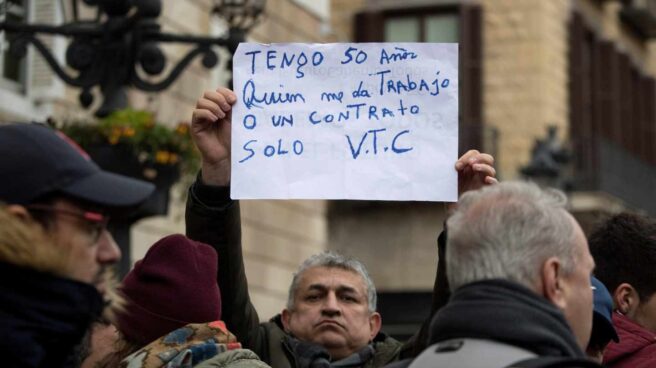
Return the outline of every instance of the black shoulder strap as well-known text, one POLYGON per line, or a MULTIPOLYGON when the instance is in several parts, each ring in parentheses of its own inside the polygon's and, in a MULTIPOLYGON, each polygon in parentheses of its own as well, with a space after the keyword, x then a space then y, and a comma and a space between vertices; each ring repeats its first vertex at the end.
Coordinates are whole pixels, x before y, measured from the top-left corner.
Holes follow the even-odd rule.
POLYGON ((603 366, 591 360, 578 358, 554 357, 536 357, 519 361, 508 366, 507 368, 603 368, 603 366))

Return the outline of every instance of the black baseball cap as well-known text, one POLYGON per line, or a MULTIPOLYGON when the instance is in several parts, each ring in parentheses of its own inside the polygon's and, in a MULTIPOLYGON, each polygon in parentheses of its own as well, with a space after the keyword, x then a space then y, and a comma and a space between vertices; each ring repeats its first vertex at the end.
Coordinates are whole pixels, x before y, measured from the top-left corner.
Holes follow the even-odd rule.
POLYGON ((61 193, 67 196, 105 207, 115 208, 136 206, 142 203, 151 195, 155 187, 150 183, 101 170, 77 144, 62 133, 42 124, 18 124, 0 125, 0 202, 11 204, 27 204, 39 198, 52 193, 61 193))

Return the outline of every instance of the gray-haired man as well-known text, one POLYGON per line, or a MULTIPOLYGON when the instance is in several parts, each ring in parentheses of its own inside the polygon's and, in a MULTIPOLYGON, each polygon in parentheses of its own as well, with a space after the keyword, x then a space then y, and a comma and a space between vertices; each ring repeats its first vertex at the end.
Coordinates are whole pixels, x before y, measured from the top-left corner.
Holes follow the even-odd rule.
MULTIPOLYGON (((189 191, 186 216, 187 234, 190 238, 212 245, 219 253, 219 270, 218 279, 223 301, 223 318, 244 346, 256 352, 261 359, 275 368, 284 367, 334 366, 353 367, 379 367, 399 358, 401 343, 380 333, 381 317, 375 310, 375 289, 363 265, 359 262, 330 253, 324 253, 311 257, 302 264, 292 283, 287 307, 269 322, 261 323, 250 301, 242 258, 239 209, 238 203, 229 199, 231 106, 237 99, 232 91, 222 88, 216 91, 207 91, 198 101, 192 120, 192 136, 202 156, 202 173, 189 191)), ((462 192, 496 182, 492 156, 469 150, 455 165, 461 176, 458 189, 462 192)))
POLYGON ((434 367, 541 367, 536 362, 568 362, 557 366, 578 367, 593 367, 597 364, 587 360, 583 351, 587 347, 592 325, 592 293, 590 278, 594 265, 584 234, 576 221, 565 209, 566 199, 563 193, 555 190, 543 190, 533 184, 508 182, 466 193, 460 200, 458 208, 446 222, 449 233, 446 252, 447 277, 453 293, 448 304, 438 311, 431 324, 430 346, 409 366, 413 368, 434 367), (516 364, 524 359, 533 360, 532 364, 516 364))
POLYGON ((285 332, 291 336, 285 336, 284 341, 297 356, 297 360, 305 360, 308 366, 314 365, 317 360, 327 363, 333 358, 342 360, 350 366, 361 366, 376 356, 378 360, 389 361, 399 354, 400 343, 382 334, 376 339, 381 327, 381 316, 376 311, 376 290, 363 264, 358 261, 330 252, 324 252, 310 257, 303 262, 294 276, 289 292, 288 302, 280 317, 285 332), (313 345, 323 347, 323 349, 314 348, 313 345), (309 350, 314 354, 303 354, 309 350))

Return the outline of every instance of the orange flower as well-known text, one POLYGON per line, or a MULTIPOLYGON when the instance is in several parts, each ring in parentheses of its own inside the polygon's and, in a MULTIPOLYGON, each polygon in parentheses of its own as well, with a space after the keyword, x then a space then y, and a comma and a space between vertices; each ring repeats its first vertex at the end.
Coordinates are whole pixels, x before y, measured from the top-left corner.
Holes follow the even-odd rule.
POLYGON ((169 162, 171 164, 176 164, 179 160, 179 155, 178 155, 174 153, 170 153, 169 162))
POLYGON ((185 135, 188 133, 189 129, 189 124, 182 122, 181 124, 180 122, 176 128, 176 132, 181 135, 185 135))
POLYGON ((136 132, 134 128, 130 127, 124 127, 123 131, 123 135, 127 137, 132 137, 134 136, 136 132))
POLYGON ((164 164, 168 163, 170 155, 170 153, 166 151, 157 151, 155 156, 155 160, 157 163, 164 164))

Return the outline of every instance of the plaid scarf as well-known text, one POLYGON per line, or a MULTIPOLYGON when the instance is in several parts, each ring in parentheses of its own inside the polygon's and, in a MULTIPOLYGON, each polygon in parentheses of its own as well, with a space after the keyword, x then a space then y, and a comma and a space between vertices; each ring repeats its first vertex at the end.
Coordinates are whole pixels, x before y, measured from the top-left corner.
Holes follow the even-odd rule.
POLYGON ((171 332, 125 358, 121 364, 120 368, 190 368, 225 351, 241 348, 241 344, 237 342, 236 337, 229 332, 222 321, 216 321, 211 323, 191 324, 171 332))
POLYGON ((372 345, 368 345, 347 357, 337 361, 332 361, 329 353, 321 346, 313 343, 303 342, 290 336, 285 336, 285 343, 289 348, 295 357, 299 368, 352 368, 361 367, 374 356, 375 351, 372 345))

